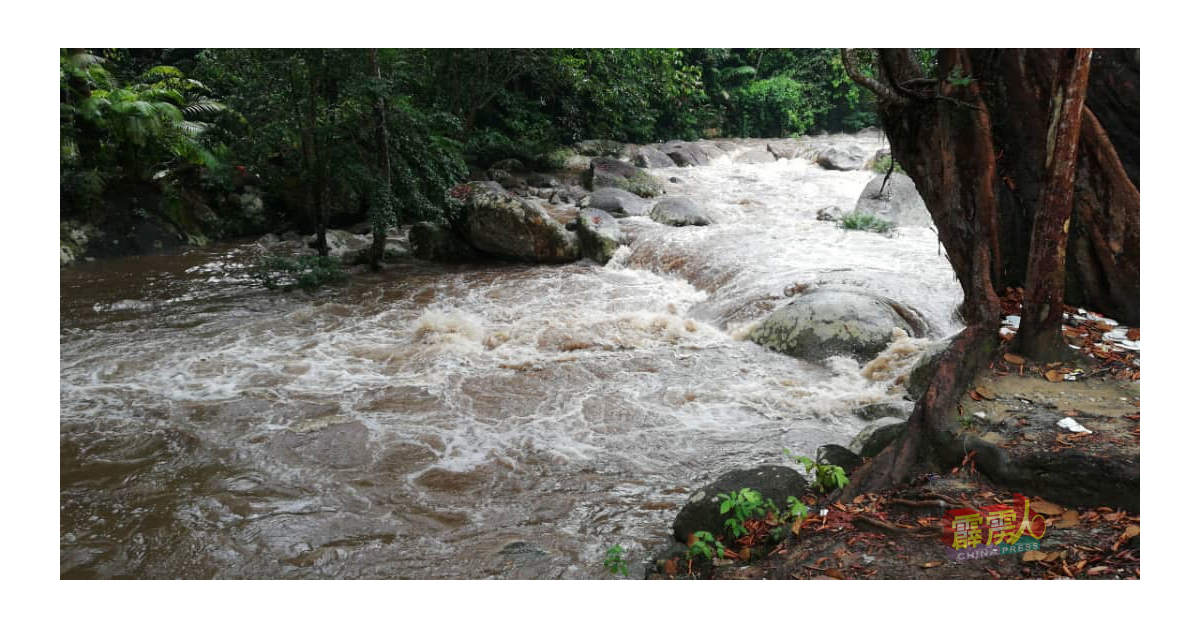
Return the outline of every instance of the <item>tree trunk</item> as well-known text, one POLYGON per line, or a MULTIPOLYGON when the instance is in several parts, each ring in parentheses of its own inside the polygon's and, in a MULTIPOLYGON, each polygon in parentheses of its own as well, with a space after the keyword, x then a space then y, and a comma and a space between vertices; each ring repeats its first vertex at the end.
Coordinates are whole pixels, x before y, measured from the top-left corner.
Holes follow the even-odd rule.
POLYGON ((377 90, 373 102, 378 172, 380 182, 376 197, 372 201, 376 206, 372 208, 372 228, 373 236, 369 260, 372 270, 379 270, 386 245, 387 228, 395 219, 391 197, 391 172, 386 114, 382 75, 378 61, 378 49, 370 49, 368 54, 371 73, 374 77, 377 90))
POLYGON ((320 84, 316 57, 310 56, 307 60, 308 88, 304 125, 302 132, 302 147, 309 181, 308 200, 316 235, 315 241, 311 244, 321 257, 327 257, 329 249, 326 237, 329 195, 328 190, 327 163, 318 127, 319 121, 317 106, 318 93, 320 84))
POLYGON ((1084 48, 1059 52, 1057 79, 1052 87, 1046 150, 1047 156, 1042 193, 1033 225, 1020 326, 1014 344, 1020 353, 1037 361, 1048 362, 1070 358, 1062 332, 1066 258, 1069 227, 1073 204, 1077 155, 1092 50, 1084 48))
MULTIPOLYGON (((994 445, 963 434, 958 423, 958 401, 997 349, 1000 312, 997 288, 1018 285, 1024 278, 1036 204, 1044 179, 1047 131, 1053 127, 1046 116, 1058 56, 1035 50, 941 49, 935 77, 927 77, 909 50, 876 50, 876 72, 870 76, 859 67, 860 58, 852 51, 842 53, 850 77, 879 96, 879 116, 891 144, 893 157, 909 173, 930 212, 946 254, 964 290, 962 314, 966 329, 953 339, 924 395, 917 402, 904 435, 852 475, 842 497, 893 487, 921 472, 943 470, 974 450, 979 469, 1002 478, 1007 471, 1005 453, 994 445)), ((1074 200, 1056 201, 1074 211, 1068 249, 1068 286, 1085 286, 1080 304, 1086 307, 1107 298, 1133 321, 1137 319, 1138 194, 1121 161, 1137 160, 1137 152, 1114 147, 1102 124, 1085 106, 1082 111, 1082 129, 1074 200)), ((1137 80, 1106 81, 1101 103, 1105 110, 1137 80)))

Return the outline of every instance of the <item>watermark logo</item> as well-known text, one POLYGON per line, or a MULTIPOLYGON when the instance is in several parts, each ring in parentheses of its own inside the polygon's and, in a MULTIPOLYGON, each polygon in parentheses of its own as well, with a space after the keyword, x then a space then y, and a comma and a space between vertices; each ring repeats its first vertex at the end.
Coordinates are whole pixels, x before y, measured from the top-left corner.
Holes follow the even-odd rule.
POLYGON ((999 504, 982 507, 979 511, 967 508, 951 510, 942 516, 943 530, 942 543, 947 546, 947 558, 956 561, 1018 553, 1040 548, 1040 539, 1045 535, 1046 523, 1043 517, 1030 512, 1029 500, 1020 494, 1014 494, 1013 504, 999 504))

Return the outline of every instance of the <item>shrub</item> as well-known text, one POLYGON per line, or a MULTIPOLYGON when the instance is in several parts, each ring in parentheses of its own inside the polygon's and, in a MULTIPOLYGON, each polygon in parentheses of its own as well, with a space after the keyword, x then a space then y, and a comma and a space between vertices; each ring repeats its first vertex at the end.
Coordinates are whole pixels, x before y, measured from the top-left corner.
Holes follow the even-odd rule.
POLYGON ((756 81, 735 93, 733 98, 734 128, 739 135, 750 137, 780 137, 802 134, 814 124, 814 113, 811 101, 811 86, 784 76, 777 76, 769 79, 756 81))
POLYGON ((306 256, 296 258, 273 256, 259 260, 250 274, 265 287, 272 290, 277 289, 288 291, 298 288, 310 292, 324 285, 345 280, 347 275, 337 260, 328 257, 306 256))
POLYGON ((842 228, 849 230, 871 231, 887 235, 894 233, 896 227, 895 223, 870 214, 855 212, 843 217, 841 221, 842 228))

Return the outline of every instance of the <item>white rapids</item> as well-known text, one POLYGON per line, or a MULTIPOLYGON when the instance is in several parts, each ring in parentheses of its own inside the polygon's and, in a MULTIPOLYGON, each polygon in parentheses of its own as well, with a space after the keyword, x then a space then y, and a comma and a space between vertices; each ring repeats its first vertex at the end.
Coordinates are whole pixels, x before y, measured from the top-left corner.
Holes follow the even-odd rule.
MULTIPOLYGON (((810 364, 765 350, 744 339, 748 328, 786 300, 792 286, 850 286, 892 298, 920 312, 938 336, 953 332, 961 291, 931 229, 903 226, 895 237, 848 231, 814 217, 827 204, 850 209, 873 173, 827 171, 803 158, 742 166, 723 156, 707 167, 655 169, 670 193, 690 196, 709 207, 715 223, 706 227, 669 228, 640 217, 620 221, 633 242, 604 267, 587 261, 563 266, 492 264, 443 266, 411 260, 313 296, 271 293, 253 286, 244 270, 257 244, 221 245, 176 254, 96 262, 63 270, 61 290, 61 572, 64 577, 261 577, 604 578, 603 549, 620 542, 635 567, 666 540, 674 514, 691 489, 730 469, 767 462, 786 464, 783 449, 812 453, 821 443, 847 443, 865 424, 850 412, 863 404, 900 398, 895 379, 904 374, 927 339, 898 338, 880 358, 863 368, 847 357, 810 364)), ((877 136, 830 136, 817 141, 879 149, 877 136)))

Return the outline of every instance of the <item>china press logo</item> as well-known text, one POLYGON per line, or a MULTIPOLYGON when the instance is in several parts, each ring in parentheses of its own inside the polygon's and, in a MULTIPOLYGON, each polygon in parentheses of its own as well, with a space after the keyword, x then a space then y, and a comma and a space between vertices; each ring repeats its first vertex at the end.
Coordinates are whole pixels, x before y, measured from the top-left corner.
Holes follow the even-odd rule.
POLYGON ((952 560, 959 561, 992 556, 1019 553, 1040 548, 1040 539, 1045 535, 1046 525, 1044 518, 1036 514, 1031 514, 1029 500, 1020 494, 1014 494, 1013 503, 984 506, 978 511, 966 508, 947 511, 942 517, 943 529, 942 543, 947 546, 947 557, 952 560))

